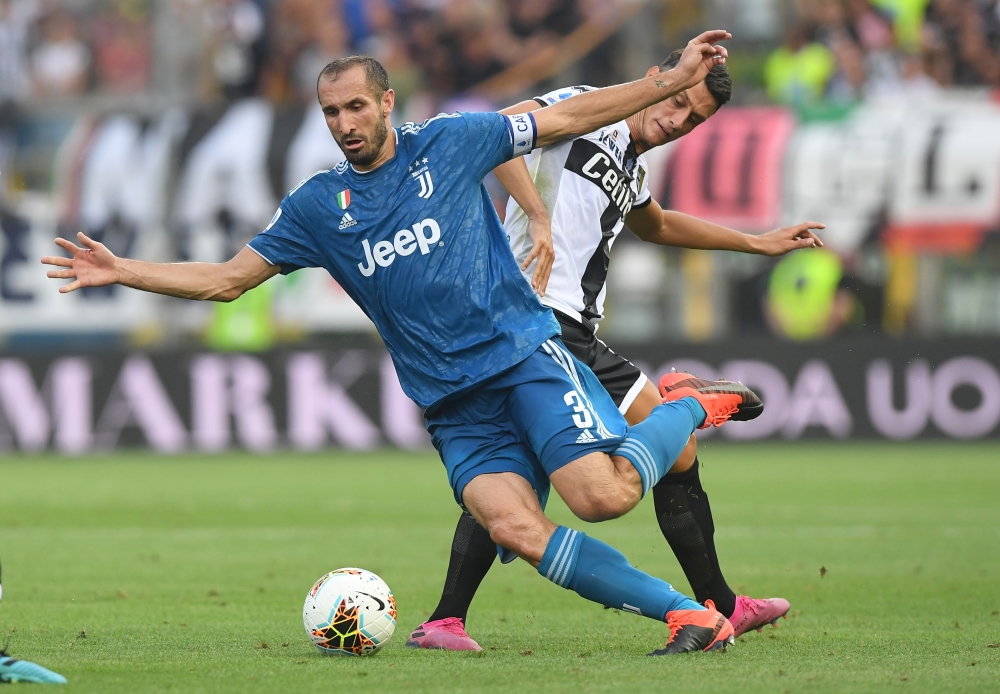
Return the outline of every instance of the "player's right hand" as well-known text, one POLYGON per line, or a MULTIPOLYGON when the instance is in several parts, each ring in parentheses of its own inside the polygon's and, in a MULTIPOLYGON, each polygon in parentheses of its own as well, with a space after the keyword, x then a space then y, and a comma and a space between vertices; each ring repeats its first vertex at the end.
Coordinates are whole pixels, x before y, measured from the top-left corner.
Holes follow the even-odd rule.
POLYGON ((718 42, 732 38, 731 34, 724 30, 711 30, 703 33, 690 41, 685 48, 677 65, 674 69, 684 80, 683 84, 685 89, 692 87, 703 81, 714 66, 725 63, 728 56, 726 47, 713 45, 718 42))
POLYGON ((70 253, 71 257, 55 256, 46 256, 41 259, 42 264, 55 266, 63 269, 47 271, 47 277, 61 279, 73 279, 74 281, 59 288, 59 293, 67 293, 85 287, 94 287, 112 284, 118 281, 117 257, 101 243, 93 240, 80 231, 76 237, 83 247, 79 247, 67 239, 59 238, 55 240, 56 245, 70 253))
POLYGON ((797 249, 804 248, 818 248, 824 246, 823 241, 811 230, 821 230, 826 228, 825 224, 812 221, 808 221, 793 226, 780 228, 760 235, 756 237, 756 248, 758 253, 773 257, 783 255, 797 249))

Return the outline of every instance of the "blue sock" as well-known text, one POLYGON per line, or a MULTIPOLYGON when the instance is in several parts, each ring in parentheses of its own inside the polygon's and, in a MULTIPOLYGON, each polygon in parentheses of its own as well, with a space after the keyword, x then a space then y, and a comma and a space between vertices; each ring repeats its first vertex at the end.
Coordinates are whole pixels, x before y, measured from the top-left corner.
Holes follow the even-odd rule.
POLYGON ((631 566, 623 555, 609 545, 561 525, 550 539, 538 568, 538 572, 561 587, 567 588, 596 603, 663 621, 667 612, 679 609, 705 609, 692 599, 674 590, 671 585, 631 566))
POLYGON ((657 406, 643 422, 630 427, 622 445, 612 454, 627 458, 634 466, 642 479, 643 496, 660 480, 672 466, 684 448, 695 429, 703 423, 707 415, 700 403, 694 397, 687 397, 657 406))

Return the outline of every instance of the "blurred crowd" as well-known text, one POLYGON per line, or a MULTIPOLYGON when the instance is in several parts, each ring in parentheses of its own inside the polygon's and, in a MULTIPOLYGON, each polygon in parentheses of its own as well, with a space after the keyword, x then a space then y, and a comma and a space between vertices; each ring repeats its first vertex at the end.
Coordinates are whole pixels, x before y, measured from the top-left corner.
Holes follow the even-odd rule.
POLYGON ((607 10, 607 0, 147 0, 0 0, 0 102, 20 102, 38 97, 68 97, 86 93, 115 94, 144 93, 152 89, 155 53, 194 53, 164 61, 187 68, 185 76, 203 98, 219 94, 232 99, 257 93, 279 101, 313 89, 318 70, 331 59, 354 53, 374 54, 387 66, 402 97, 425 91, 438 96, 461 93, 572 33, 587 16, 607 10), (157 22, 175 26, 174 36, 155 35, 157 22))
MULTIPOLYGON (((560 43, 590 20, 593 27, 613 28, 617 4, 612 0, 0 0, 0 103, 21 103, 31 99, 98 94, 145 94, 162 89, 160 82, 182 83, 179 92, 188 98, 237 97, 259 94, 278 102, 311 92, 318 69, 330 59, 353 53, 372 53, 386 64, 403 105, 413 96, 439 104, 452 95, 466 93, 517 64, 560 43), (157 82, 156 70, 170 73, 157 82)), ((940 87, 1000 84, 1000 0, 794 0, 785 21, 785 42, 771 53, 762 70, 763 85, 773 101, 800 105, 819 102, 848 102, 866 97, 932 91, 940 87)), ((688 0, 660 0, 665 23, 687 12, 688 0)), ((696 3, 701 21, 711 3, 696 3)))
POLYGON ((797 0, 795 17, 786 34, 784 45, 773 51, 766 62, 764 78, 769 97, 776 102, 804 106, 821 102, 852 102, 862 98, 896 97, 908 94, 926 94, 945 87, 1000 86, 1000 0, 797 0))
POLYGON ((92 89, 120 92, 142 91, 148 87, 151 69, 151 31, 149 5, 141 0, 122 0, 94 5, 86 15, 73 10, 71 3, 36 0, 0 0, 0 101, 19 101, 32 97, 54 97, 80 94, 92 89))

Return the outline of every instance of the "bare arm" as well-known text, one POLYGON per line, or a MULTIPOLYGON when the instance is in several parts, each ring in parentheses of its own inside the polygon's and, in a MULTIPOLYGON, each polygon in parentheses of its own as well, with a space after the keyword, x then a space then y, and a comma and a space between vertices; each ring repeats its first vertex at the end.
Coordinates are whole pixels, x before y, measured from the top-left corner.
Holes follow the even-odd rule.
POLYGON ((537 137, 535 147, 542 147, 564 139, 592 132, 606 125, 620 121, 648 107, 701 82, 714 65, 726 62, 726 48, 712 44, 732 37, 728 32, 715 30, 702 34, 688 43, 677 66, 673 69, 632 82, 578 95, 534 112, 537 137))
POLYGON ((500 113, 506 115, 513 115, 538 110, 543 107, 539 103, 532 99, 530 99, 518 103, 501 110, 500 113))
POLYGON ((822 241, 810 230, 826 228, 822 223, 808 221, 791 227, 782 228, 760 235, 747 234, 678 212, 662 209, 658 203, 652 200, 648 206, 630 211, 625 222, 635 234, 645 241, 661 245, 708 250, 727 250, 774 256, 782 255, 798 248, 823 247, 822 241))
POLYGON ((243 248, 235 257, 225 263, 156 263, 118 258, 102 244, 91 239, 81 232, 77 236, 82 248, 65 239, 56 239, 56 244, 71 254, 70 258, 59 256, 42 257, 41 263, 61 268, 48 271, 47 277, 75 280, 59 289, 60 293, 68 293, 80 288, 118 284, 150 292, 188 299, 230 302, 279 272, 281 268, 269 264, 248 247, 243 248))
POLYGON ((535 261, 535 267, 531 281, 532 287, 540 296, 544 296, 555 257, 551 233, 550 217, 529 173, 523 158, 519 157, 494 168, 494 173, 527 216, 529 221, 529 232, 533 246, 520 269, 525 270, 535 261))

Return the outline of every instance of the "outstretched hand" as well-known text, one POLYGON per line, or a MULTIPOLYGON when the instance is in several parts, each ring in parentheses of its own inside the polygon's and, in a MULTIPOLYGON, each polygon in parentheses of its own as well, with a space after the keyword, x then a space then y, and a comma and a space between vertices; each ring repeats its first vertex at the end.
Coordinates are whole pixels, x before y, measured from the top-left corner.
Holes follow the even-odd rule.
POLYGON ((101 243, 93 240, 80 231, 76 236, 82 248, 63 238, 57 238, 54 243, 71 254, 70 258, 59 256, 45 256, 40 260, 44 264, 65 269, 47 271, 47 277, 61 279, 73 279, 74 281, 59 288, 59 293, 68 293, 84 287, 94 287, 112 284, 118 281, 117 257, 101 243))
POLYGON ((550 276, 555 256, 551 232, 550 219, 542 216, 529 218, 529 232, 533 245, 526 259, 521 268, 524 272, 534 260, 536 263, 531 282, 532 289, 540 296, 544 296, 550 276))
POLYGON ((779 256, 800 248, 823 247, 823 242, 811 230, 818 230, 825 229, 825 225, 817 222, 808 221, 789 227, 780 228, 758 236, 756 240, 759 253, 770 256, 779 256))
POLYGON ((713 45, 718 42, 732 38, 731 34, 724 30, 709 30, 691 40, 684 49, 678 64, 674 69, 684 78, 684 89, 695 86, 704 80, 713 67, 725 63, 728 56, 726 47, 713 45))

